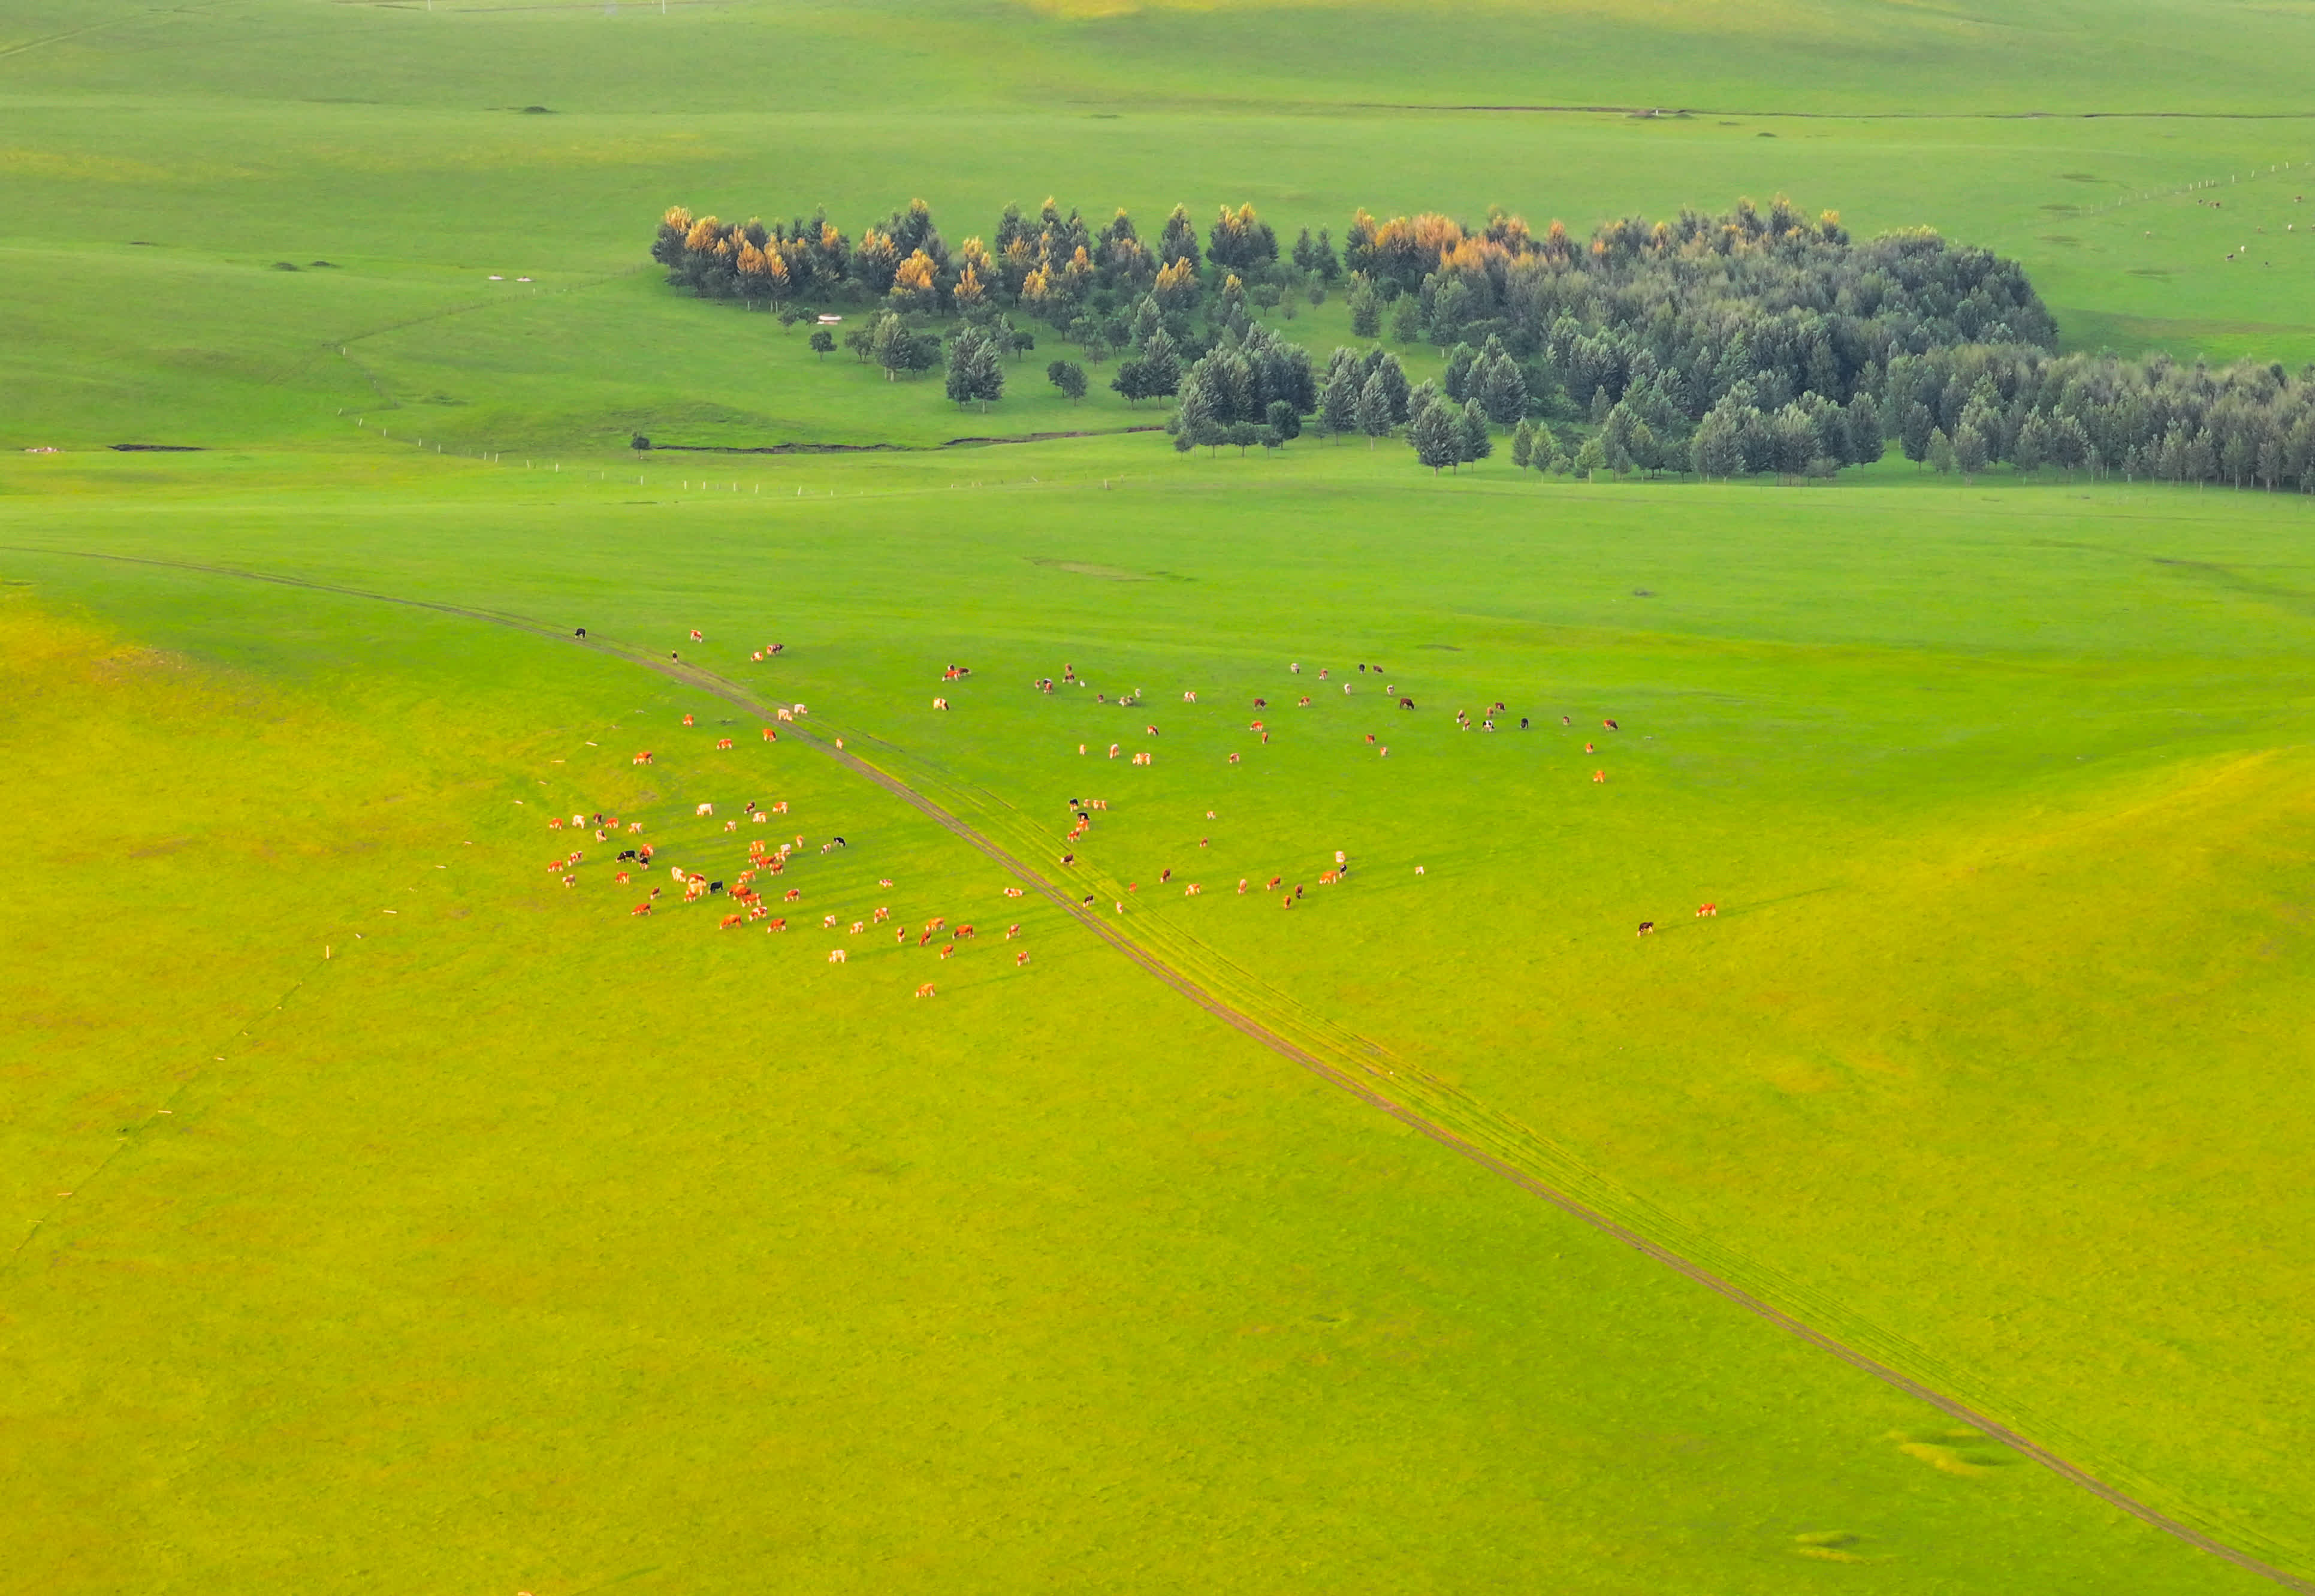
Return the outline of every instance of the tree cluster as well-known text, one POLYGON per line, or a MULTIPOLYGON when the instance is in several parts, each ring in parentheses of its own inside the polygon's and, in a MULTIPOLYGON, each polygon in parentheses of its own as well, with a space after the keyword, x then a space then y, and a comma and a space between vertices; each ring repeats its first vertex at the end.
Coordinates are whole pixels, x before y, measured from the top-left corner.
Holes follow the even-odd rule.
POLYGON ((2179 483, 2315 492, 2315 366, 2293 377, 2281 365, 2244 361, 2222 368, 2177 362, 2165 354, 2132 361, 2107 354, 2052 356, 2033 349, 1966 345, 1892 360, 1883 403, 1906 458, 1972 475, 1995 462, 2007 462, 2027 474, 2046 468, 2179 483))

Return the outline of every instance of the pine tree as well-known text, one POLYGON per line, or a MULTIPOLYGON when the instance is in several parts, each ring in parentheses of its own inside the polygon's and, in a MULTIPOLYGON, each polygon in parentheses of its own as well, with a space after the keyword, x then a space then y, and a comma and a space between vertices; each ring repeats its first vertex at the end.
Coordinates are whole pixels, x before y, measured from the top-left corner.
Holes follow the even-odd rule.
POLYGON ((1379 335, 1382 321, 1382 304, 1370 284, 1362 277, 1357 279, 1346 301, 1349 309, 1352 331, 1354 336, 1362 339, 1373 339, 1379 335))
POLYGON ((1489 457, 1494 450, 1486 412, 1475 397, 1466 402, 1459 419, 1459 459, 1464 462, 1475 462, 1489 457))
POLYGON ((1966 483, 1984 470, 1991 457, 1986 434, 1976 425, 1965 420, 1956 429, 1952 439, 1952 453, 1955 466, 1966 483))
POLYGON ((1460 461, 1463 440, 1459 419, 1444 401, 1425 403, 1410 420, 1407 438, 1420 462, 1436 472, 1460 461))
POLYGON ((1485 362, 1477 374, 1477 394, 1491 421, 1509 425, 1523 417, 1528 404, 1528 386, 1518 364, 1499 349, 1491 360, 1485 362))
POLYGON ((1372 440, 1388 435, 1394 427, 1391 394, 1382 374, 1379 371, 1367 379, 1361 391, 1356 410, 1357 430, 1372 440))
POLYGON ((1047 369, 1049 381, 1073 403, 1081 402, 1087 390, 1087 379, 1083 367, 1076 362, 1058 359, 1050 363, 1047 369))
POLYGON ((1355 360, 1338 363, 1322 392, 1320 404, 1320 418, 1323 430, 1331 436, 1344 436, 1359 429, 1358 414, 1361 395, 1355 360))
POLYGON ((1523 472, 1530 468, 1533 460, 1533 431, 1529 421, 1521 419, 1514 430, 1512 440, 1512 458, 1515 467, 1523 472))
POLYGON ((1609 463, 1607 451, 1596 435, 1585 440, 1574 457, 1573 468, 1583 474, 1587 481, 1592 480, 1598 470, 1607 466, 1609 463))

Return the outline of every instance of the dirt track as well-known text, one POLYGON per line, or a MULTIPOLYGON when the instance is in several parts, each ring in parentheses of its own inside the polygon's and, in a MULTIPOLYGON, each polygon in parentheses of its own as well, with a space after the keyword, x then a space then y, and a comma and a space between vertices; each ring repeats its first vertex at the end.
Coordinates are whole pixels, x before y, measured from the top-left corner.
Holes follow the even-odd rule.
MULTIPOLYGON (((1136 943, 995 841, 891 775, 796 723, 788 734, 898 797, 998 864, 1138 966, 1225 1024, 1431 1139, 1817 1349, 1984 1433, 2124 1512, 2197 1548, 2299 1592, 2315 1596, 2315 1584, 2171 1518, 1989 1416, 1815 1328, 1393 1098, 1361 1075, 1317 1055, 1219 998, 1136 943)), ((587 637, 524 616, 235 568, 80 551, 0 545, 0 552, 75 557, 237 578, 373 600, 486 622, 620 658, 711 694, 767 721, 778 707, 713 672, 606 639, 587 637)))

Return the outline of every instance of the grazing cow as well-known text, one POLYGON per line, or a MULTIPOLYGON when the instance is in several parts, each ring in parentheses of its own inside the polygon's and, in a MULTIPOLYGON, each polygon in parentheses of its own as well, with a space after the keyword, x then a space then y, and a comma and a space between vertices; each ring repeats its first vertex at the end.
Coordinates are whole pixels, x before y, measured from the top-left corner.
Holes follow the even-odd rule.
POLYGON ((1386 745, 1379 749, 1379 757, 1387 758, 1389 750, 1386 745))
POLYGON ((873 922, 878 924, 886 923, 890 918, 890 910, 888 906, 879 906, 873 912, 873 922))
POLYGON ((953 955, 956 950, 955 944, 945 944, 938 953, 938 958, 945 961, 953 955))
POLYGON ((712 802, 701 802, 696 805, 695 814, 698 817, 707 817, 714 815, 714 806, 712 802))
POLYGON ((1595 751, 1594 745, 1591 742, 1587 741, 1584 746, 1584 750, 1588 755, 1595 751))
POLYGON ((1282 895, 1282 908, 1290 910, 1294 906, 1295 897, 1293 893, 1290 892, 1282 895))
POLYGON ((1640 936, 1645 936, 1653 934, 1654 930, 1654 921, 1641 921, 1638 926, 1636 935, 1640 936))
POLYGON ((1343 690, 1346 696, 1351 694, 1352 690, 1352 685, 1346 681, 1343 686, 1343 690))
POLYGON ((953 929, 951 933, 953 938, 969 938, 978 935, 975 927, 969 924, 962 924, 953 929))
POLYGON ((1290 673, 1296 674, 1299 674, 1302 669, 1299 662, 1290 663, 1290 673))
POLYGON ((1569 716, 1563 714, 1563 724, 1566 725, 1572 723, 1569 716))
POLYGON ((824 914, 822 928, 835 928, 838 923, 838 918, 834 913, 824 914))
POLYGON ((1530 720, 1526 717, 1522 717, 1520 723, 1520 729, 1524 732, 1530 729, 1530 720))
POLYGON ((1420 865, 1415 867, 1415 873, 1419 875, 1424 875, 1425 871, 1424 866, 1420 865))
POLYGON ((802 896, 800 888, 790 888, 785 895, 784 901, 798 901, 802 896))
POLYGON ((767 742, 777 741, 777 734, 774 728, 769 726, 761 727, 762 740, 767 742))
POLYGON ((703 633, 696 628, 689 632, 689 637, 692 642, 704 641, 703 633))
POLYGON ((1024 966, 1029 962, 1030 956, 1026 949, 1016 950, 1016 968, 1024 966))
POLYGON ((1370 745, 1375 745, 1378 740, 1375 734, 1369 732, 1366 736, 1366 741, 1370 745))
POLYGON ((794 717, 792 710, 785 708, 776 710, 776 719, 782 723, 793 723, 794 717))
MULTIPOLYGON (((628 834, 640 834, 643 829, 643 822, 630 822, 626 828, 628 834)), ((649 756, 645 756, 645 762, 649 761, 649 756)), ((644 852, 649 853, 648 848, 644 852)))
POLYGON ((1334 884, 1337 879, 1336 873, 1331 869, 1322 872, 1318 879, 1320 884, 1334 884))
POLYGON ((1398 708, 1409 711, 1415 709, 1415 702, 1409 696, 1401 696, 1398 701, 1398 708))
POLYGON ((1277 890, 1282 883, 1282 876, 1273 876, 1267 884, 1266 890, 1277 890))
POLYGON ((1699 906, 1696 912, 1699 918, 1716 918, 1717 910, 1716 903, 1707 902, 1699 906))
POLYGON ((730 750, 733 746, 733 740, 728 737, 718 740, 714 746, 717 750, 730 750))
POLYGON ((1604 783, 1605 779, 1604 770, 1595 770, 1592 779, 1595 783, 1604 783))
POLYGON ((1018 887, 1009 886, 1004 889, 1004 895, 1008 898, 1018 898, 1024 896, 1024 890, 1018 887))
POLYGON ((681 724, 687 727, 694 725, 694 716, 690 714, 686 714, 682 718, 681 724))
POLYGON ((1147 725, 1145 731, 1147 735, 1154 737, 1159 735, 1158 729, 1153 725, 1147 725))
POLYGON ((1604 729, 1610 732, 1615 732, 1619 730, 1618 723, 1614 719, 1603 719, 1602 724, 1604 729))
POLYGON ((637 752, 633 758, 633 764, 638 766, 651 765, 653 757, 651 751, 645 750, 637 752))
POLYGON ((1161 884, 1169 881, 1172 873, 1169 866, 1161 869, 1160 877, 1161 884))
POLYGON ((789 806, 786 801, 781 801, 771 807, 770 812, 784 814, 787 813, 789 806))
POLYGON ((850 924, 848 935, 859 935, 866 928, 863 922, 855 921, 850 924))
POLYGON ((727 833, 737 831, 739 823, 737 820, 726 820, 724 829, 727 833))
POLYGON ((1309 706, 1312 699, 1308 696, 1302 696, 1298 700, 1297 706, 1309 706))
POLYGON ((1011 940, 1017 936, 1021 934, 1021 927, 1016 923, 1007 927, 1004 935, 1004 940, 1011 940))
POLYGON ((1482 721, 1481 729, 1483 732, 1491 732, 1495 731, 1495 727, 1492 717, 1482 721))
POLYGON ((1202 838, 1199 839, 1197 846, 1202 848, 1210 846, 1210 839, 1202 838))
POLYGON ((944 697, 936 696, 933 701, 933 708, 936 711, 946 711, 949 707, 947 700, 944 697))
POLYGON ((547 823, 550 829, 558 829, 563 828, 563 822, 559 817, 550 818, 547 823))
POLYGON ((744 924, 744 915, 738 913, 724 916, 719 922, 719 929, 727 929, 739 927, 744 924))
POLYGON ((766 918, 770 911, 759 901, 750 901, 748 911, 748 917, 750 922, 766 918))
POLYGON ((905 927, 896 927, 896 944, 905 944, 906 938, 908 934, 905 927))
POLYGON ((829 955, 829 962, 847 962, 847 954, 845 950, 839 948, 831 951, 829 955))
POLYGON ((773 655, 776 655, 784 652, 785 644, 776 643, 769 646, 767 652, 773 655))
POLYGON ((1202 885, 1198 883, 1191 883, 1186 886, 1185 896, 1193 896, 1202 894, 1202 885))
POLYGON ((919 998, 929 998, 936 995, 935 986, 928 982, 920 985, 915 991, 915 997, 919 998))
POLYGON ((587 637, 587 629, 581 626, 575 629, 574 634, 577 638, 583 639, 587 637))
POLYGON ((1117 758, 1121 750, 1121 745, 1113 743, 1109 747, 1108 757, 1112 758, 1117 758))
POLYGON ((1073 854, 1064 854, 1060 858, 1060 863, 1064 866, 1073 865, 1075 862, 1073 854))
POLYGON ((757 650, 751 655, 752 661, 760 662, 766 657, 761 650, 757 650))
POLYGON ((619 872, 615 878, 617 884, 628 884, 630 878, 630 873, 626 872, 619 872))
POLYGON ((1095 895, 1087 892, 1081 900, 1083 906, 1089 908, 1095 901, 1095 895))
POLYGON ((767 934, 784 932, 787 927, 787 921, 784 917, 773 919, 767 928, 767 934))
POLYGON ((631 910, 631 915, 636 916, 648 917, 652 911, 652 905, 648 902, 644 902, 635 905, 631 910))
POLYGON ((1194 703, 1198 700, 1195 691, 1185 691, 1183 696, 1185 703, 1194 703))

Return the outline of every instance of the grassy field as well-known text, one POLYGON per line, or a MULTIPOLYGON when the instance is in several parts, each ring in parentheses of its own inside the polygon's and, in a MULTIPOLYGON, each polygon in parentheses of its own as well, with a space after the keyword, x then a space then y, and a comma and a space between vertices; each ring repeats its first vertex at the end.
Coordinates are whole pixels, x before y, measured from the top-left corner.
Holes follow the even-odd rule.
MULTIPOLYGON (((13 1510, 1 1589, 934 1590, 2243 1591, 2272 1588, 2127 1516, 1372 1113, 1184 1001, 918 811, 701 690, 558 639, 232 570, 535 619, 724 672, 1101 904, 1117 929, 1240 1009, 1529 1173, 2250 1555, 2315 1579, 2303 1255, 2315 1240, 2302 1017, 2315 969, 2309 504, 2264 494, 1924 477, 1899 460, 1810 489, 1520 481, 1503 459, 1434 480, 1397 443, 1182 458, 1145 435, 942 448, 952 440, 1152 425, 1163 412, 1051 393, 1037 350, 987 415, 662 286, 638 261, 661 207, 870 217, 922 193, 953 241, 1051 191, 1092 212, 1251 199, 1284 229, 1421 205, 1592 220, 1785 190, 1865 231, 1920 222, 2023 258, 2074 345, 2311 359, 2303 16, 2263 6, 2029 6, 2003 22, 1840 1, 1694 14, 1645 5, 624 4, 505 8, 231 1, 197 11, 24 6, 0 19, 0 277, 13 305, 0 395, 0 750, 31 847, 0 882, 0 1470, 13 1510), (719 930, 706 905, 627 912, 667 865, 733 873, 747 801, 787 802, 789 931, 719 930), (545 820, 600 811, 644 824, 661 868, 621 886, 605 845, 545 820), (865 455, 629 454, 631 430, 667 445, 889 444, 865 455), (948 962, 873 920, 980 927, 948 962), (1070 842, 1072 796, 1110 802, 1070 842)), ((1348 335, 1338 301, 1285 329, 1322 351, 1348 335)))

